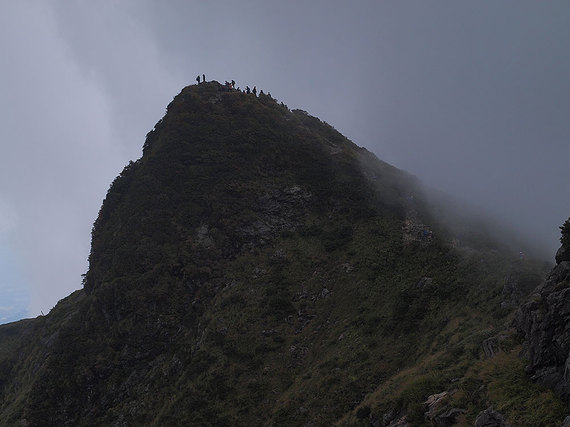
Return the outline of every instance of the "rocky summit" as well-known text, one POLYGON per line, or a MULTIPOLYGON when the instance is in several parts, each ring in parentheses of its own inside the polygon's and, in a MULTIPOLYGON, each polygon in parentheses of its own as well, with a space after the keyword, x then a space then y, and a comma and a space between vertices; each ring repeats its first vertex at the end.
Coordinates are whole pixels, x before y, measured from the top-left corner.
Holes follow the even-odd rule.
MULTIPOLYGON (((93 227, 89 266, 82 289, 61 300, 48 315, 0 326, 0 424, 9 426, 268 425, 280 426, 355 425, 558 425, 566 416, 566 389, 557 385, 566 377, 568 348, 541 350, 555 337, 562 337, 564 320, 547 314, 558 327, 553 337, 534 313, 565 305, 541 294, 516 318, 533 343, 530 359, 533 373, 556 372, 555 393, 526 374, 521 336, 511 327, 517 308, 541 282, 551 265, 521 256, 478 219, 460 217, 426 196, 418 179, 384 162, 338 133, 333 127, 301 110, 292 110, 269 95, 242 92, 214 81, 183 88, 145 140, 142 158, 130 163, 112 183, 93 227)), ((564 259, 542 287, 561 293, 567 270, 564 259)))

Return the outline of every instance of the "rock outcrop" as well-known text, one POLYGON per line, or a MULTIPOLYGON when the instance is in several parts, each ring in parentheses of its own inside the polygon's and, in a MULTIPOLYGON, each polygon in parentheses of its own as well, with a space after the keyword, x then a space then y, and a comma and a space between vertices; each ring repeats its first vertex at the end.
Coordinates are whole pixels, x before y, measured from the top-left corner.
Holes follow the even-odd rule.
POLYGON ((559 394, 567 401, 570 397, 570 263, 567 259, 568 249, 563 246, 557 253, 556 258, 557 264, 543 283, 536 290, 528 302, 522 305, 516 313, 514 324, 518 331, 525 338, 525 352, 529 362, 527 370, 534 380, 547 386, 559 394))
POLYGON ((451 394, 445 391, 444 392, 428 396, 427 400, 423 403, 427 410, 424 415, 426 420, 430 422, 430 424, 439 427, 445 427, 455 425, 457 417, 466 412, 466 409, 452 407, 450 406, 451 394))
POLYGON ((555 257, 557 264, 558 264, 565 261, 570 261, 570 250, 564 246, 561 246, 558 250, 555 256, 555 257))
POLYGON ((502 414, 496 411, 491 407, 479 413, 475 421, 475 427, 508 427, 508 424, 502 414))

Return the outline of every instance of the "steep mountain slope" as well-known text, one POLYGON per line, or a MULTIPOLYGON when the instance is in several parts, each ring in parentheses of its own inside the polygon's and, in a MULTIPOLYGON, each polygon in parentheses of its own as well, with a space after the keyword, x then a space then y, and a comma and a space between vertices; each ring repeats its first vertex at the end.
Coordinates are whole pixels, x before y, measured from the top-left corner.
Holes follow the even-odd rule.
POLYGON ((535 291, 529 301, 522 305, 517 312, 514 323, 520 333, 525 339, 525 352, 529 361, 527 371, 532 375, 533 379, 555 390, 566 402, 570 402, 570 389, 568 369, 570 365, 570 306, 569 302, 570 282, 570 218, 562 227, 562 245, 556 255, 556 265, 541 285, 535 291))
POLYGON ((524 422, 536 419, 558 421, 563 418, 564 407, 553 395, 529 382, 516 356, 520 348, 507 328, 517 303, 539 283, 546 266, 528 259, 522 260, 477 231, 458 236, 432 217, 417 180, 353 144, 330 126, 302 111, 291 111, 267 95, 256 97, 211 82, 187 87, 169 104, 166 115, 147 136, 142 158, 128 165, 110 188, 93 228, 92 247, 84 287, 60 302, 48 316, 0 327, 0 419, 7 425, 329 425, 333 423, 387 425, 401 418, 414 425, 426 422, 424 401, 432 394, 448 393, 427 418, 472 423, 481 411, 494 404, 510 419, 524 422), (541 407, 530 407, 535 396, 542 396, 541 407))

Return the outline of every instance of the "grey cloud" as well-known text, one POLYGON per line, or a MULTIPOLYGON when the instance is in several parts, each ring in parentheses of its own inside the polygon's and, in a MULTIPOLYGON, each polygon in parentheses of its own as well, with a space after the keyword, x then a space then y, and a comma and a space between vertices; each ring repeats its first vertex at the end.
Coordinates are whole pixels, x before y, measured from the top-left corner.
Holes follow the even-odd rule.
POLYGON ((117 161, 117 151, 113 144, 114 138, 109 131, 109 114, 105 100, 91 80, 81 74, 60 44, 49 10, 38 3, 31 4, 22 2, 3 13, 1 42, 6 64, 0 85, 3 95, 0 107, 2 122, 0 133, 3 149, 0 161, 1 194, 4 200, 16 212, 18 223, 1 236, 3 246, 11 248, 17 254, 20 276, 30 284, 30 313, 46 312, 61 298, 81 284, 81 275, 86 269, 90 230, 107 185, 117 173, 124 161, 117 161), (107 180, 105 186, 101 186, 101 179, 107 180))

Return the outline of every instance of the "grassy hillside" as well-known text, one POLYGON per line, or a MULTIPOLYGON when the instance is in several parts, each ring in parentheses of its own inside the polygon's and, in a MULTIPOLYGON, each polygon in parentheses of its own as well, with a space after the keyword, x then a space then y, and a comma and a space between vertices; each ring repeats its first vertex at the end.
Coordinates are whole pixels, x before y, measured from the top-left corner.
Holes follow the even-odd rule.
POLYGON ((424 402, 430 395, 447 391, 450 395, 440 409, 461 408, 457 422, 472 423, 479 412, 492 405, 516 425, 535 425, 536 420, 560 421, 564 414, 559 400, 530 383, 517 356, 518 344, 507 327, 518 301, 539 283, 547 266, 529 259, 521 259, 476 230, 461 239, 430 211, 417 180, 353 144, 325 123, 299 110, 291 111, 268 96, 258 97, 227 89, 214 82, 185 88, 168 107, 166 115, 147 136, 142 158, 128 165, 110 188, 93 229, 90 265, 83 289, 63 300, 47 317, 0 327, 0 418, 7 425, 283 425, 369 424, 405 416, 414 426, 426 423, 424 402))

